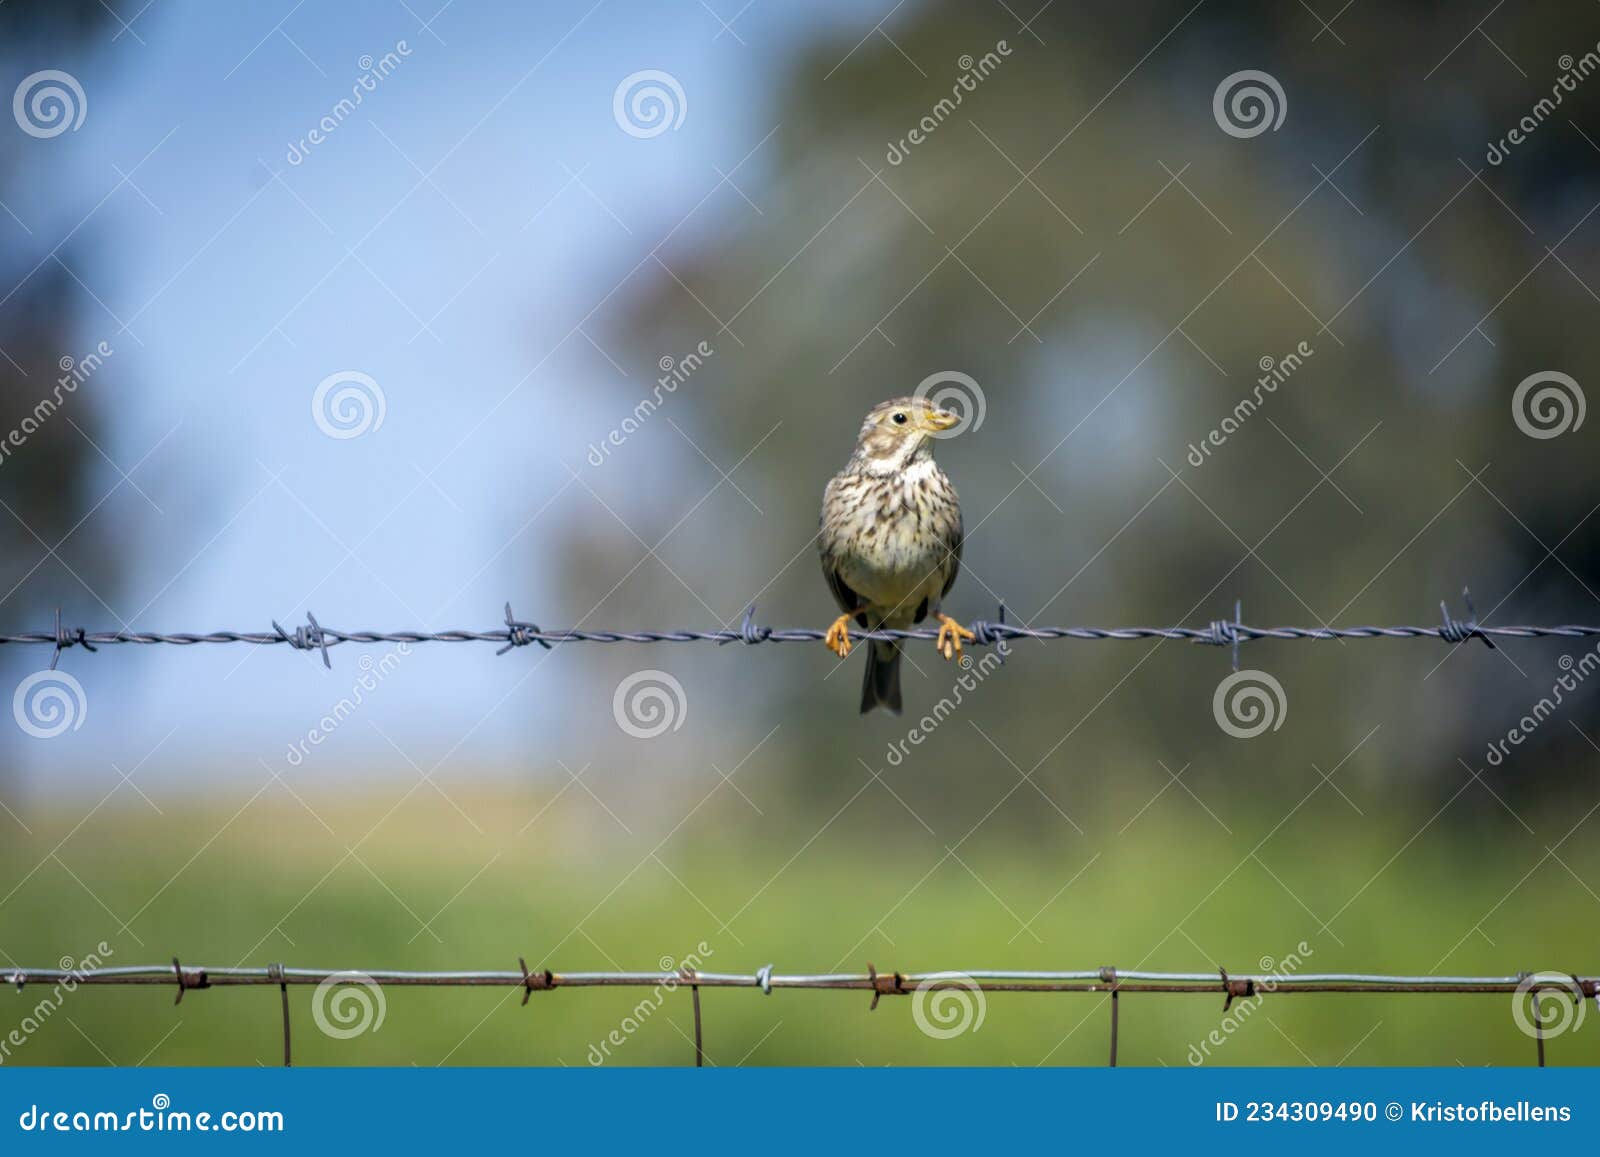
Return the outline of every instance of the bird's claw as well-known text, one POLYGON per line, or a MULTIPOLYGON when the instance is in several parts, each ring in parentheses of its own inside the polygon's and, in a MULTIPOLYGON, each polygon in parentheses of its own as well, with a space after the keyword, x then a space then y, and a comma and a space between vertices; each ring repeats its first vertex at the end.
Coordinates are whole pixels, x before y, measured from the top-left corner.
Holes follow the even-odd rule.
POLYGON ((962 639, 975 639, 975 634, 954 619, 941 613, 937 616, 941 624, 936 641, 936 649, 947 660, 951 660, 962 652, 962 639))
POLYGON ((846 658, 851 650, 851 645, 848 634, 849 614, 843 614, 830 627, 826 633, 824 641, 826 646, 841 659, 846 658))

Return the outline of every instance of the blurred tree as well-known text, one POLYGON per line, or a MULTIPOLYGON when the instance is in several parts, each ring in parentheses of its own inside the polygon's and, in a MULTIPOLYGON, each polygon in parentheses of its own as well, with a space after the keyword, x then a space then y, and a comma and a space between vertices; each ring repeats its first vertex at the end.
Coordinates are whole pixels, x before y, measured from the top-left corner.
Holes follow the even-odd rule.
MULTIPOLYGON (((1585 621, 1600 615, 1600 540, 1587 518, 1600 476, 1588 429, 1548 442, 1523 435, 1510 414, 1513 387, 1536 370, 1582 374, 1600 359, 1594 211, 1600 192, 1600 81, 1588 81, 1499 168, 1485 154, 1600 37, 1600 13, 1546 1, 1506 11, 1482 37, 1454 7, 1410 2, 1326 29, 1301 5, 1050 5, 1024 28, 1008 7, 948 2, 899 11, 876 37, 842 33, 799 53, 749 142, 778 127, 738 176, 758 212, 725 187, 700 212, 725 214, 718 230, 679 230, 615 324, 642 364, 710 340, 719 354, 671 399, 671 418, 715 462, 735 462, 762 515, 731 504, 739 537, 713 519, 693 518, 662 553, 706 604, 727 615, 759 596, 765 621, 825 621, 828 603, 806 543, 824 479, 843 462, 861 413, 939 371, 961 370, 983 385, 986 424, 940 449, 965 498, 968 561, 949 608, 964 619, 991 615, 1000 596, 1024 622, 1191 624, 1229 616, 1238 595, 1250 623, 1429 622, 1469 582, 1488 621, 1585 621), (1267 69, 1287 93, 1283 129, 1244 137, 1221 131, 1212 98, 1224 76, 1267 69), (1188 455, 1252 396, 1259 403, 1211 454, 1188 455), (1303 344, 1311 351, 1291 377, 1259 391, 1257 378, 1303 344)), ((1380 724, 1347 773, 1419 785, 1456 779, 1559 675, 1555 643, 1455 655, 1384 642, 1289 649, 1258 642, 1243 663, 1271 668, 1288 688, 1296 728, 1246 749, 1212 724, 1211 693, 1227 667, 1219 654, 1169 646, 1158 660, 1113 643, 1024 649, 973 721, 1004 728, 1006 755, 1063 793, 1163 758, 1201 761, 1253 789, 1303 794, 1308 764, 1335 765, 1380 724)), ((848 779, 905 724, 855 724, 846 679, 820 680, 822 663, 763 664, 763 675, 842 726, 790 735, 797 775, 848 779)), ((916 782, 931 794, 960 797, 1000 756, 961 723, 917 754, 916 782)), ((615 470, 594 475, 644 537, 665 533, 699 494, 631 503, 615 470)), ((588 541, 570 563, 582 589, 606 589, 633 548, 621 528, 588 541)), ((1545 788, 1593 753, 1564 725, 1539 734, 1545 788)), ((908 674, 908 712, 947 693, 953 677, 928 651, 908 674)), ((704 614, 666 579, 661 597, 690 619, 704 614)), ((733 687, 733 703, 771 702, 771 692, 733 687)))
MULTIPOLYGON (((85 296, 66 269, 77 266, 86 243, 75 238, 67 242, 35 232, 8 212, 0 215, 0 298, 0 481, 0 612, 8 630, 39 629, 55 606, 101 609, 80 581, 110 597, 119 561, 103 537, 83 533, 61 544, 100 501, 94 474, 98 458, 93 443, 104 440, 105 408, 81 391, 62 359, 78 361, 94 351, 74 325, 85 296)), ((9 96, 25 76, 44 68, 61 68, 112 20, 110 10, 95 0, 13 0, 0 7, 0 60, 6 61, 4 90, 9 96)), ((36 180, 52 142, 28 135, 7 116, 0 138, 0 202, 15 202, 12 190, 30 176, 36 180)), ((10 649, 0 657, 11 672, 39 667, 42 651, 10 649)), ((94 203, 88 192, 57 187, 58 200, 87 212, 94 203)), ((10 725, 0 729, 0 749, 17 742, 21 735, 10 725)), ((0 790, 10 768, 0 760, 0 790)), ((7 701, 14 680, 3 681, 7 701)))

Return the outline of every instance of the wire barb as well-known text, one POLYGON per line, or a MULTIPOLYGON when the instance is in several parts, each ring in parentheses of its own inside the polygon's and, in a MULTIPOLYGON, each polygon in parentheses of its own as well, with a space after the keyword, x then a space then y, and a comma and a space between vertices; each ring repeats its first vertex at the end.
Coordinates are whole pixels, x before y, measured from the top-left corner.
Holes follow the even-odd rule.
POLYGON ((507 638, 507 644, 495 652, 498 657, 515 648, 523 646, 535 641, 546 651, 553 649, 549 643, 538 637, 541 629, 535 624, 521 622, 515 619, 509 600, 504 607, 507 638))
POLYGON ((1220 974, 1225 995, 1224 1012, 1228 1010, 1235 998, 1248 998, 1256 995, 1255 978, 1231 979, 1226 969, 1219 967, 1220 974))
POLYGON ((210 987, 206 968, 193 969, 186 973, 177 956, 173 956, 172 967, 176 979, 177 989, 174 1005, 180 1004, 186 991, 192 989, 204 989, 210 987))
POLYGON ((1239 671, 1239 648, 1241 640, 1242 620, 1242 599, 1236 600, 1234 620, 1212 620, 1209 629, 1212 637, 1204 641, 1214 645, 1231 647, 1232 655, 1232 671, 1239 671))
POLYGON ((991 646, 1005 639, 1002 629, 1006 626, 1006 606, 1002 599, 998 605, 998 619, 994 622, 982 619, 975 620, 969 627, 974 636, 972 643, 977 646, 991 646))
POLYGON ((880 998, 885 995, 905 995, 903 975, 897 971, 885 976, 878 973, 870 960, 867 964, 869 982, 874 994, 868 1011, 877 1009, 880 998))
POLYGON ((82 627, 69 629, 63 627, 59 606, 55 613, 54 649, 49 667, 50 670, 56 670, 61 652, 75 645, 81 646, 91 653, 98 649, 88 641, 86 632, 82 627))
POLYGON ((547 969, 535 974, 530 974, 524 958, 519 956, 518 961, 521 970, 524 993, 521 1004, 525 1007, 534 991, 545 991, 555 987, 553 972, 547 969))
POLYGON ((755 606, 752 602, 746 609, 737 636, 724 637, 718 640, 718 646, 737 641, 750 645, 757 645, 768 640, 772 635, 774 629, 754 623, 755 606))
POLYGON ((304 650, 320 649, 325 668, 332 670, 328 652, 328 636, 310 611, 307 612, 308 625, 296 627, 292 636, 274 619, 272 624, 281 641, 287 643, 296 650, 304 650))
POLYGON ((1490 650, 1498 649, 1492 640, 1480 628, 1477 621, 1477 614, 1468 588, 1463 587, 1462 594, 1469 617, 1464 621, 1457 621, 1450 615, 1446 602, 1441 599, 1440 606, 1442 618, 1439 637, 1442 641, 1455 645, 1475 637, 1481 639, 1490 650))

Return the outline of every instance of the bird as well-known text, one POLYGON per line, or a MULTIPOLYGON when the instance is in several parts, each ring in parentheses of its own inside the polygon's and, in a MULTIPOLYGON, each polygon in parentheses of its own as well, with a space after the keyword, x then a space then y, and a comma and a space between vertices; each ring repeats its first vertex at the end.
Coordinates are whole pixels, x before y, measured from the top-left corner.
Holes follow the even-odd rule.
MULTIPOLYGON (((960 415, 915 397, 899 397, 872 407, 861 426, 855 449, 846 466, 825 487, 820 523, 819 550, 824 576, 842 613, 826 632, 824 642, 842 661, 850 652, 849 626, 852 619, 864 630, 903 629, 923 622, 931 613, 940 624, 935 648, 948 661, 960 653, 963 639, 973 639, 975 634, 941 611, 942 601, 957 580, 964 532, 955 486, 933 458, 933 439, 960 425, 960 415)), ((899 642, 873 640, 869 646, 860 706, 863 715, 880 706, 896 716, 902 709, 899 642)))

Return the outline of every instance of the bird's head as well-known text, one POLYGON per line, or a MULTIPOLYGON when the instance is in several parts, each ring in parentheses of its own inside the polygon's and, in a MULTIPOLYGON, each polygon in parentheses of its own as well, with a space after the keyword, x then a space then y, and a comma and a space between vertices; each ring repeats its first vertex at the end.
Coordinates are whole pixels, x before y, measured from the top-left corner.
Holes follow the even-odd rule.
POLYGON ((933 405, 917 397, 901 397, 880 403, 867 414, 860 431, 854 461, 862 471, 870 473, 890 473, 902 470, 914 461, 931 456, 934 437, 957 426, 961 420, 960 415, 933 405))

